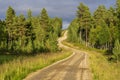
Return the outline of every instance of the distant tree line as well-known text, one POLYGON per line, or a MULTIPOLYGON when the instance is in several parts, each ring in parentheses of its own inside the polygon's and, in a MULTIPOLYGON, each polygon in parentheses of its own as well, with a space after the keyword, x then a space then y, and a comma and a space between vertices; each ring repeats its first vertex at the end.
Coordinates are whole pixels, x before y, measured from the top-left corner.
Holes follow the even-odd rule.
POLYGON ((60 18, 54 17, 56 18, 51 18, 49 17, 47 12, 45 8, 42 9, 41 13, 37 16, 32 16, 32 11, 28 9, 27 16, 26 18, 23 14, 21 14, 18 16, 16 16, 16 14, 14 10, 11 6, 9 6, 6 13, 6 19, 4 20, 0 20, 0 51, 3 52, 21 53, 25 53, 42 52, 54 52, 58 50, 57 42, 57 38, 60 36, 62 27, 62 20, 60 18))
POLYGON ((73 20, 69 26, 68 31, 68 41, 75 43, 81 44, 85 44, 87 46, 95 48, 102 49, 106 50, 114 54, 118 54, 116 55, 120 57, 120 53, 118 49, 120 49, 119 43, 120 39, 120 0, 117 0, 116 5, 115 7, 110 7, 109 9, 105 9, 107 8, 103 5, 100 5, 95 11, 92 15, 88 7, 89 6, 87 6, 82 3, 80 3, 79 7, 78 5, 77 15, 75 19, 73 20), (116 52, 115 50, 117 50, 118 51, 116 52), (117 48, 116 47, 117 45, 117 48))

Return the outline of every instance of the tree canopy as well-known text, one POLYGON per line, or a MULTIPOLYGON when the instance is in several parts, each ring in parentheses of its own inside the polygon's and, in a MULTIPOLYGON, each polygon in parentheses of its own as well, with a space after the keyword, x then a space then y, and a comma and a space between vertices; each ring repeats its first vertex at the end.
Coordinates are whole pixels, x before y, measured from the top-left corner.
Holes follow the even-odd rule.
POLYGON ((7 52, 12 53, 29 53, 46 52, 54 52, 58 50, 57 41, 57 40, 61 33, 62 25, 62 20, 60 18, 54 17, 56 18, 51 18, 49 17, 46 9, 44 7, 41 12, 39 16, 34 16, 33 17, 32 12, 29 8, 26 18, 23 14, 18 15, 18 17, 15 13, 15 10, 10 6, 9 6, 6 12, 6 17, 5 21, 1 21, 0 19, 0 33, 1 31, 0 38, 0 48, 1 52, 3 49, 5 54, 7 52))
POLYGON ((103 5, 98 6, 98 7, 94 12, 92 16, 90 11, 88 7, 82 3, 81 2, 77 8, 76 14, 76 18, 72 21, 68 28, 68 41, 71 42, 80 44, 85 45, 89 47, 105 50, 110 52, 114 54, 113 55, 117 54, 118 50, 117 52, 116 46, 118 46, 118 42, 120 39, 120 33, 119 35, 120 31, 120 0, 117 0, 116 3, 116 7, 111 7, 108 9, 103 5), (117 39, 117 43, 116 41, 117 39))

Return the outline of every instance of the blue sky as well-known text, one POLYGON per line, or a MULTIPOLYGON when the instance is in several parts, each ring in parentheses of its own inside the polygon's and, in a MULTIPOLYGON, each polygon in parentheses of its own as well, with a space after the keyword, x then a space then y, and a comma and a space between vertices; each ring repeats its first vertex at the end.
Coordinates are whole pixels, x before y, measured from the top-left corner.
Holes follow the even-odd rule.
POLYGON ((61 17, 63 20, 64 27, 68 25, 73 18, 75 18, 76 14, 77 7, 79 4, 81 2, 88 6, 89 7, 91 12, 92 12, 100 5, 105 5, 108 9, 110 6, 114 6, 116 2, 116 0, 0 0, 0 19, 5 19, 6 11, 8 7, 8 6, 12 6, 16 12, 17 16, 18 15, 22 13, 25 15, 27 14, 27 10, 30 9, 32 10, 34 16, 39 15, 40 12, 42 8, 46 8, 50 17, 61 17))

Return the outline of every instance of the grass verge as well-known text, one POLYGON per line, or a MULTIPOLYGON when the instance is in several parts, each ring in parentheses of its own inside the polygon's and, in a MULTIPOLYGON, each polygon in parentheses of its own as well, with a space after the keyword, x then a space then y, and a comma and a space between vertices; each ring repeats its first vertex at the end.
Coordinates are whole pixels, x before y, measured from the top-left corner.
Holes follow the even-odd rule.
POLYGON ((0 57, 0 65, 14 60, 15 59, 19 58, 18 57, 17 55, 10 55, 4 54, 6 55, 1 54, 0 57))
POLYGON ((71 55, 73 53, 68 51, 67 51, 63 51, 59 53, 53 53, 39 54, 34 56, 24 57, 18 58, 11 61, 7 63, 4 63, 0 65, 0 80, 21 80, 27 76, 28 74, 37 70, 45 67, 55 62, 65 58, 71 55))
POLYGON ((88 56, 89 54, 90 68, 92 73, 93 79, 94 80, 120 80, 120 62, 117 64, 113 62, 108 61, 107 57, 104 55, 103 56, 104 51, 96 49, 90 48, 88 48, 83 45, 73 43, 69 43, 65 41, 62 41, 64 42, 62 43, 66 45, 80 50, 83 51, 87 52, 88 56))
POLYGON ((92 73, 93 73, 93 80, 120 80, 120 62, 117 64, 113 62, 108 61, 106 57, 100 53, 93 51, 87 51, 89 55, 90 64, 92 73))

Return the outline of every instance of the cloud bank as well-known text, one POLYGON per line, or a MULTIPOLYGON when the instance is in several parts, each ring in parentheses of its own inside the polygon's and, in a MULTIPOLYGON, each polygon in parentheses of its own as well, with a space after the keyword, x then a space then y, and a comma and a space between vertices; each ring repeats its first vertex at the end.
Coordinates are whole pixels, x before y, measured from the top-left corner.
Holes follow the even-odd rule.
POLYGON ((15 10, 17 15, 21 14, 22 12, 25 16, 27 14, 27 10, 30 9, 32 10, 34 16, 39 15, 40 12, 42 8, 46 8, 50 17, 57 17, 55 16, 62 18, 64 23, 66 23, 63 25, 65 25, 71 22, 72 20, 76 15, 77 6, 78 6, 80 2, 84 3, 85 4, 89 7, 91 12, 92 12, 100 5, 105 5, 108 9, 108 7, 116 5, 115 4, 116 0, 0 0, 0 19, 4 19, 6 14, 6 9, 7 11, 8 6, 12 6, 15 10))

